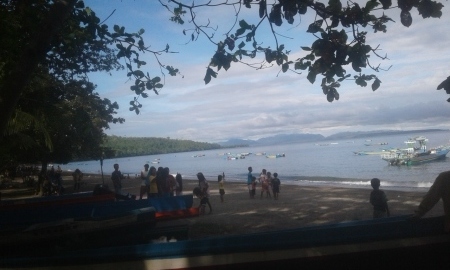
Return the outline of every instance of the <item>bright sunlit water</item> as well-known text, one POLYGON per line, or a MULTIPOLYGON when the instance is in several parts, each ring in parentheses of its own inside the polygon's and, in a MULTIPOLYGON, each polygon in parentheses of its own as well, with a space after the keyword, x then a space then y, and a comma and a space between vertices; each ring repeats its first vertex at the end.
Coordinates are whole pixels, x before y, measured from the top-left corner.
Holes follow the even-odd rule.
MULTIPOLYGON (((350 140, 303 143, 271 146, 240 148, 214 150, 122 158, 104 160, 103 171, 107 180, 113 169, 113 163, 119 163, 122 173, 138 174, 146 163, 156 167, 169 167, 172 174, 179 172, 186 179, 196 179, 197 172, 203 172, 208 181, 217 181, 217 175, 224 172, 228 181, 239 181, 243 183, 247 180, 247 167, 253 166, 253 176, 258 176, 263 168, 272 173, 277 172, 281 181, 287 184, 339 186, 350 187, 370 187, 370 179, 375 177, 380 178, 384 189, 416 190, 427 190, 440 172, 450 170, 449 157, 441 161, 437 161, 411 166, 391 166, 378 155, 354 155, 355 151, 379 151, 390 148, 405 148, 404 141, 411 137, 422 135, 429 139, 428 148, 448 144, 450 137, 450 131, 442 131, 419 134, 414 133, 389 136, 372 137, 350 140), (236 153, 253 153, 244 159, 228 160, 223 153, 236 153), (285 157, 276 158, 254 155, 265 151, 269 155, 285 153, 285 157), (160 164, 151 164, 159 158, 160 164), (314 177, 327 177, 320 180, 314 177), (205 155, 200 157, 192 157, 196 155, 205 155), (388 143, 388 145, 382 145, 378 143, 388 143), (371 142, 371 146, 365 146, 371 142)), ((100 161, 84 161, 61 165, 63 170, 74 170, 78 168, 85 173, 100 173, 100 161)))

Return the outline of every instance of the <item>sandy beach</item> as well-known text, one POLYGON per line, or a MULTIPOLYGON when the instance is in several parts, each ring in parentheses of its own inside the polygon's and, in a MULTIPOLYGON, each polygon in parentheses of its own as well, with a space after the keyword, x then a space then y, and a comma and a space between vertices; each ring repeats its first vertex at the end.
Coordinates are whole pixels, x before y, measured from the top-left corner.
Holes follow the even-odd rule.
MULTIPOLYGON (((211 194, 210 201, 213 209, 212 213, 198 217, 180 220, 189 225, 189 235, 191 239, 221 235, 228 235, 277 230, 282 229, 352 221, 370 219, 372 218, 372 208, 369 202, 370 189, 301 186, 281 184, 279 200, 275 200, 264 197, 260 198, 260 186, 257 187, 255 200, 249 198, 246 182, 225 182, 225 202, 221 204, 217 181, 208 180, 211 194)), ((406 215, 413 214, 425 193, 421 192, 409 192, 385 190, 388 200, 391 216, 406 215)), ((80 191, 91 191, 96 184, 103 183, 102 178, 98 175, 86 175, 80 191)), ((124 190, 139 196, 139 191, 141 180, 133 177, 123 180, 124 190)), ((22 196, 33 196, 29 189, 1 189, 2 199, 22 196)), ((183 179, 183 194, 191 194, 194 187, 198 185, 198 181, 183 179)), ((441 201, 425 216, 432 216, 443 215, 443 207, 441 201)), ((70 176, 65 176, 63 182, 67 193, 72 193, 72 181, 70 176)), ((104 183, 112 187, 109 175, 104 175, 104 183)), ((199 205, 199 198, 194 198, 194 207, 199 205)))

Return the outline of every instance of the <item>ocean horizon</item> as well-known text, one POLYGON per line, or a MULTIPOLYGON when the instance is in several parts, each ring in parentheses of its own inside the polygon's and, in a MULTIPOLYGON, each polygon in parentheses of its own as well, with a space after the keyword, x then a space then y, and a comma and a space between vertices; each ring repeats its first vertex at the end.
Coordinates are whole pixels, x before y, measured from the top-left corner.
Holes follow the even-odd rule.
MULTIPOLYGON (((383 189, 415 191, 426 191, 440 172, 450 170, 448 158, 411 166, 393 166, 382 160, 380 155, 356 155, 355 152, 364 151, 380 151, 393 148, 404 148, 406 140, 411 137, 424 136, 429 139, 428 148, 449 144, 450 131, 438 131, 421 134, 416 133, 362 138, 315 143, 296 143, 280 145, 221 149, 201 151, 142 156, 107 159, 103 161, 104 178, 108 181, 113 170, 113 164, 118 163, 122 173, 132 175, 139 174, 145 164, 157 167, 169 167, 171 174, 180 173, 184 179, 196 179, 197 172, 202 172, 209 181, 216 181, 219 174, 225 173, 227 181, 246 183, 249 165, 253 168, 253 175, 258 177, 263 168, 272 173, 277 172, 282 183, 286 184, 316 186, 332 186, 362 188, 370 188, 370 179, 379 177, 383 189), (235 157, 241 155, 245 158, 227 159, 228 155, 235 157), (278 154, 285 157, 267 158, 278 154)), ((91 160, 60 164, 61 168, 66 171, 72 171, 78 168, 84 173, 95 174, 101 174, 100 161, 91 160)))

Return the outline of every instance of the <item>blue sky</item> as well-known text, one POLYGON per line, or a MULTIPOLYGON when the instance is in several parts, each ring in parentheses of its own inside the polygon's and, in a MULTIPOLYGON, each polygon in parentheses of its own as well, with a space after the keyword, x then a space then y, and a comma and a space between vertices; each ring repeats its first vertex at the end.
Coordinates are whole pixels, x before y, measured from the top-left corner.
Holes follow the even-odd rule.
MULTIPOLYGON (((118 102, 120 106, 119 115, 126 119, 126 123, 112 125, 106 134, 131 137, 165 137, 210 142, 220 142, 231 138, 256 139, 283 133, 318 133, 326 136, 339 132, 387 129, 404 130, 428 128, 450 129, 450 103, 446 102, 448 97, 443 90, 437 91, 436 86, 450 75, 450 4, 444 0, 443 16, 439 19, 422 19, 420 15, 413 13, 413 24, 408 29, 400 24, 398 11, 386 13, 397 22, 388 24, 388 32, 374 34, 369 30, 369 43, 374 46, 380 44, 381 54, 387 54, 389 60, 381 61, 372 56, 372 64, 391 69, 376 74, 382 82, 380 89, 374 92, 368 87, 363 88, 350 81, 343 84, 339 90, 341 100, 328 103, 318 83, 311 85, 306 78, 307 74, 279 73, 278 67, 262 70, 254 70, 244 65, 233 64, 229 71, 219 71, 218 78, 205 85, 203 80, 206 68, 216 48, 202 36, 196 42, 189 42, 189 36, 184 36, 182 31, 193 27, 186 24, 181 26, 169 21, 170 15, 157 1, 88 0, 84 3, 93 9, 101 20, 105 19, 115 10, 114 14, 105 22, 111 27, 118 24, 133 32, 145 29, 144 39, 156 50, 163 49, 167 43, 176 54, 162 55, 161 62, 178 68, 183 76, 166 77, 166 85, 158 96, 150 93, 149 98, 139 100, 144 105, 139 115, 129 111, 129 102, 134 96, 125 72, 106 74, 91 74, 90 79, 98 85, 97 90, 101 96, 118 102)), ((291 50, 292 60, 305 54, 299 46, 311 46, 312 36, 304 32, 311 22, 311 15, 305 15, 300 23, 298 15, 293 26, 283 23, 287 27, 277 28, 278 33, 294 39, 279 37, 279 42, 291 50)), ((215 40, 221 39, 233 24, 233 14, 221 7, 211 11, 199 11, 198 18, 211 18, 211 26, 218 27, 215 40)), ((150 54, 143 56, 148 64, 146 69, 152 76, 160 76, 159 69, 154 63, 154 58, 150 54)), ((264 43, 273 44, 271 37, 267 31, 259 34, 264 43)), ((256 19, 249 19, 248 23, 257 23, 256 19)), ((255 9, 250 9, 251 15, 257 13, 255 9)))

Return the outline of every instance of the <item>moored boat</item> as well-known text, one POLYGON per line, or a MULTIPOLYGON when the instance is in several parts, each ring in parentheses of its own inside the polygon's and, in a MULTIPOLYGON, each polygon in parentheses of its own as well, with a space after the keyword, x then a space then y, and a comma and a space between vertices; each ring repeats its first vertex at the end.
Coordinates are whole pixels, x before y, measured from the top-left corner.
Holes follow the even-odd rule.
POLYGON ((404 142, 408 147, 404 149, 399 149, 388 154, 381 155, 381 158, 386 161, 391 165, 412 165, 427 162, 438 160, 445 159, 447 154, 450 150, 450 146, 441 146, 437 147, 427 150, 427 145, 428 139, 422 136, 420 136, 415 138, 411 138, 404 142), (415 147, 418 142, 419 146, 415 147))

